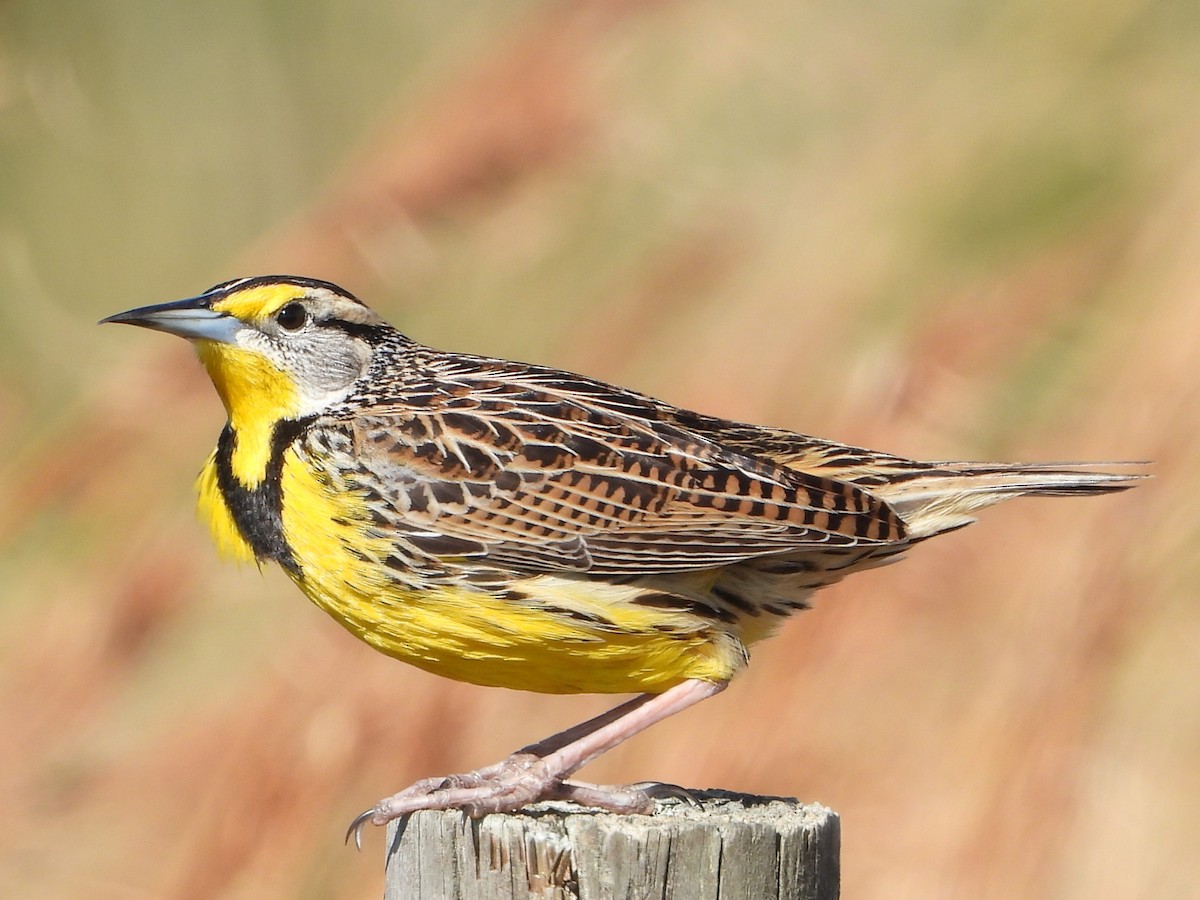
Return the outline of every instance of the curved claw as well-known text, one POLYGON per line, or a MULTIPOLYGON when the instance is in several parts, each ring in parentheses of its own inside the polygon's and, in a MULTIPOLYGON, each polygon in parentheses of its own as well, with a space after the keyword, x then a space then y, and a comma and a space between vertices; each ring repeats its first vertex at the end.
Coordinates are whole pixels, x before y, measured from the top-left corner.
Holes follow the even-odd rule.
POLYGON ((357 850, 361 852, 362 846, 362 830, 367 823, 373 816, 375 812, 374 806, 355 817, 348 827, 344 840, 345 845, 349 843, 352 836, 357 850))
POLYGON ((671 783, 649 781, 634 783, 630 787, 641 791, 652 799, 678 799, 683 801, 693 808, 701 807, 701 803, 692 791, 687 788, 671 783))

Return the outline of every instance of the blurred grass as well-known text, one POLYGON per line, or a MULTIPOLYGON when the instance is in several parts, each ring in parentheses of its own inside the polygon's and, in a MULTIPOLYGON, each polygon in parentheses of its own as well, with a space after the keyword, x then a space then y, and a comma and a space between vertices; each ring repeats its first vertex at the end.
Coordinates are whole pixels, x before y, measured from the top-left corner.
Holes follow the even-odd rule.
POLYGON ((659 778, 820 799, 842 812, 847 897, 1181 897, 1197 882, 1200 622, 1200 469, 1200 303, 1200 127, 1200 12, 1180 2, 787 4, 778 2, 368 3, 73 4, 68 17, 56 5, 10 1, 0 9, 0 518, 0 894, 25 897, 355 897, 379 890, 379 841, 361 858, 340 847, 345 822, 380 795, 425 774, 473 767, 605 706, 604 698, 547 698, 450 684, 373 655, 308 606, 278 573, 221 566, 191 514, 191 479, 219 430, 222 411, 187 349, 143 333, 95 330, 97 317, 253 272, 294 271, 344 282, 420 341, 567 366, 716 414, 775 423, 922 457, 1155 458, 1156 481, 1117 499, 1000 508, 978 527, 923 548, 903 565, 837 586, 771 644, 725 698, 641 737, 593 766, 597 780, 659 778))

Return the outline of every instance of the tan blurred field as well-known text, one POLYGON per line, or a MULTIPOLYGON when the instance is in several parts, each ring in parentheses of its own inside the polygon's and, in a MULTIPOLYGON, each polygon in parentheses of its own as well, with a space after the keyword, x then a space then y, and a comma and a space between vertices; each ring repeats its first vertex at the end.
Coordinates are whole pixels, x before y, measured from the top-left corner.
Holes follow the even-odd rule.
POLYGON ((449 683, 373 654, 309 605, 280 573, 222 565, 192 513, 191 480, 219 432, 223 411, 183 342, 93 322, 123 308, 189 295, 228 277, 281 270, 331 279, 355 291, 415 338, 438 346, 553 364, 632 386, 680 405, 926 458, 1153 459, 1155 480, 1116 498, 1010 503, 971 528, 923 546, 901 565, 850 578, 758 651, 749 672, 726 694, 630 742, 587 770, 596 781, 658 779, 822 801, 842 815, 844 896, 855 898, 1179 898, 1200 893, 1200 6, 1183 2, 1001 3, 573 2, 71 4, 10 0, 0 14, 0 584, 0 898, 361 898, 382 890, 382 835, 372 831, 361 855, 341 845, 351 816, 417 777, 474 767, 605 707, 612 698, 536 696, 449 683))

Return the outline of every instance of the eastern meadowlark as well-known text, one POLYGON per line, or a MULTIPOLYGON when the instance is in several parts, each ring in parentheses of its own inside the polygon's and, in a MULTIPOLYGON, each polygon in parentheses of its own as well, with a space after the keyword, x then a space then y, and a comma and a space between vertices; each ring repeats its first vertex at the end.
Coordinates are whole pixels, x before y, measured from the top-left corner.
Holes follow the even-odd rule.
POLYGON ((654 786, 596 786, 570 779, 584 764, 660 720, 719 692, 748 661, 748 649, 808 603, 813 592, 852 573, 892 561, 918 541, 967 525, 977 510, 1017 495, 1097 495, 1129 488, 1137 476, 1084 470, 1081 464, 926 463, 757 425, 736 423, 680 409, 634 392, 556 369, 432 349, 409 339, 336 284, 301 277, 267 276, 229 281, 187 300, 136 309, 106 318, 191 339, 226 408, 229 420, 198 480, 199 508, 221 550, 238 560, 277 561, 307 596, 368 645, 429 671, 472 683, 554 693, 638 692, 634 700, 473 773, 423 780, 363 813, 351 830, 427 808, 461 808, 475 816, 553 797, 625 812, 651 812, 654 786))

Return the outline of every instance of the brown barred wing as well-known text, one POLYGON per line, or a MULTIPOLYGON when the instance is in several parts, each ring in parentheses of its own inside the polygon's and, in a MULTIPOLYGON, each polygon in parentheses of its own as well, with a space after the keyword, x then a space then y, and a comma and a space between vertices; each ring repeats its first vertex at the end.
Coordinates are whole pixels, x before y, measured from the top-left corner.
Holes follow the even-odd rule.
POLYGON ((353 445, 354 485, 365 491, 376 525, 392 529, 398 541, 426 557, 452 558, 514 571, 573 571, 605 576, 638 575, 709 568, 797 550, 886 544, 905 538, 904 526, 889 505, 848 483, 788 470, 729 450, 664 423, 627 416, 525 385, 518 398, 499 390, 484 390, 442 400, 434 409, 376 410, 335 425, 353 445))

